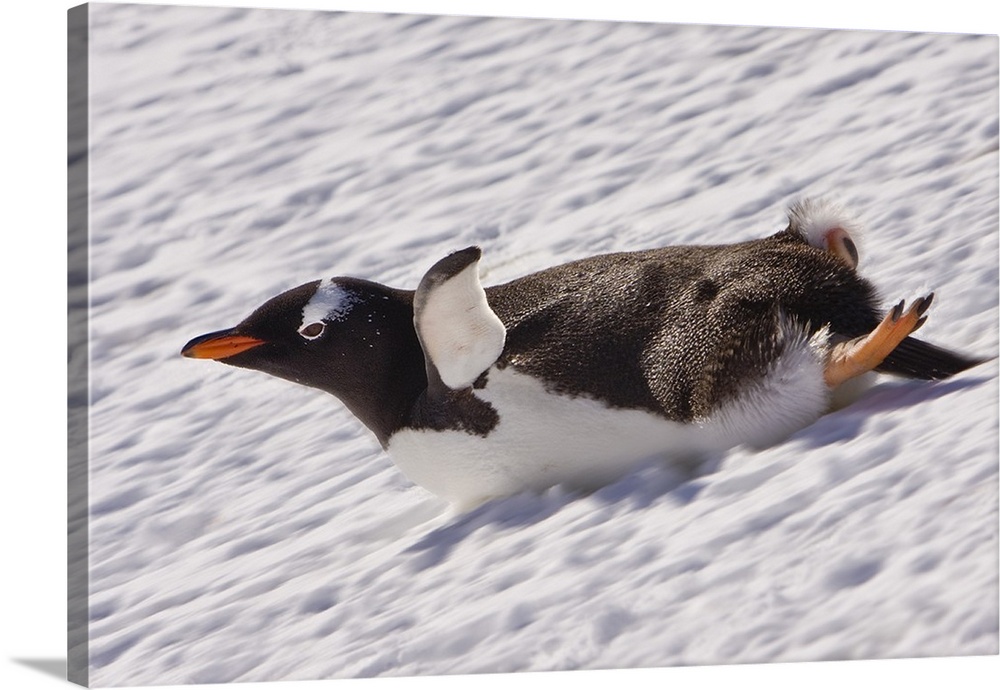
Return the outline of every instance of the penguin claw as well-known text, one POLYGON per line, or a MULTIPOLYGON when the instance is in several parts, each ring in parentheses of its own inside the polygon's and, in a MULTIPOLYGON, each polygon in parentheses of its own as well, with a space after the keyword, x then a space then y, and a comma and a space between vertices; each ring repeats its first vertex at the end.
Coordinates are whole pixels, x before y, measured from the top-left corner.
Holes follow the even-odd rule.
POLYGON ((892 310, 890 315, 893 323, 897 322, 902 315, 905 304, 905 300, 901 300, 892 310))
POLYGON ((918 316, 923 316, 931 304, 934 297, 934 292, 919 300, 916 306, 918 316))
POLYGON ((824 378, 829 388, 834 388, 848 380, 873 370, 907 337, 921 327, 927 321, 925 314, 933 299, 933 292, 926 297, 918 298, 904 314, 905 299, 893 307, 876 328, 868 334, 834 346, 831 351, 824 372, 824 378))

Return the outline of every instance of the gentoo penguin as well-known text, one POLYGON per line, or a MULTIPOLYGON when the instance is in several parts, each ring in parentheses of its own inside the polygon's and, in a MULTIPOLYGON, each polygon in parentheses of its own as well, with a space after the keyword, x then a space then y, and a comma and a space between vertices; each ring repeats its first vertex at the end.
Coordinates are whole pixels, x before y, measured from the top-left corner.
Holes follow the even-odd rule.
POLYGON ((943 379, 984 361, 948 351, 910 336, 924 323, 933 294, 881 311, 874 286, 858 274, 857 225, 838 205, 807 201, 791 206, 787 228, 768 237, 729 245, 671 247, 601 255, 568 263, 484 289, 479 280, 480 248, 470 247, 450 254, 430 267, 414 292, 342 276, 303 284, 268 300, 235 327, 191 339, 181 353, 267 373, 334 394, 370 430, 406 477, 464 510, 496 497, 559 485, 587 490, 615 480, 636 464, 654 458, 686 460, 741 444, 765 448, 813 422, 833 405, 837 394, 880 372, 921 379, 943 379))

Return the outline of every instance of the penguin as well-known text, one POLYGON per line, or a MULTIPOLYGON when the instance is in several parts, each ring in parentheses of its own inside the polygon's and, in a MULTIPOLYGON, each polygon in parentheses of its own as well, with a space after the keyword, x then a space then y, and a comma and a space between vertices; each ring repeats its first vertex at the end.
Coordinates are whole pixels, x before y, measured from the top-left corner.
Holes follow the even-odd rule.
POLYGON ((879 373, 926 380, 944 379, 986 361, 935 346, 911 335, 925 323, 934 293, 883 310, 875 286, 858 273, 860 226, 844 208, 831 202, 806 200, 790 206, 786 228, 767 237, 732 244, 671 246, 587 257, 485 288, 479 279, 480 247, 457 250, 433 264, 414 290, 397 289, 359 278, 337 277, 307 283, 269 299, 235 327, 198 336, 183 346, 182 355, 262 372, 333 394, 368 428, 405 476, 463 511, 500 497, 557 486, 586 491, 615 481, 637 465, 653 460, 685 464, 738 445, 766 449, 836 408, 857 398, 879 373))

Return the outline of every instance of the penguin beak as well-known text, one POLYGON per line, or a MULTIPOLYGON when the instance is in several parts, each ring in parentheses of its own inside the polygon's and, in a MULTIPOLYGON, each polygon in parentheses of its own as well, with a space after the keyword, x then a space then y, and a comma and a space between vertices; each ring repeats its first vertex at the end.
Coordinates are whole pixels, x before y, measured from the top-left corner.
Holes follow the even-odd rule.
POLYGON ((265 343, 267 341, 235 333, 233 328, 207 334, 194 338, 184 346, 181 353, 184 357, 219 360, 241 353, 265 343))

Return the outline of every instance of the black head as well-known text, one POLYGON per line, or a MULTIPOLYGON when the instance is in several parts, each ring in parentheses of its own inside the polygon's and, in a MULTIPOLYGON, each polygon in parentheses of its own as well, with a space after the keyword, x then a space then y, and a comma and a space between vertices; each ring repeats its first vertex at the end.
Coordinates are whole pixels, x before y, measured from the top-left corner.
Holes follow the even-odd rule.
POLYGON ((226 364, 259 371, 300 384, 320 389, 336 396, 384 442, 399 425, 426 384, 423 355, 413 325, 412 294, 352 277, 309 282, 268 300, 235 327, 198 336, 185 345, 181 353, 187 357, 218 360, 226 364))

